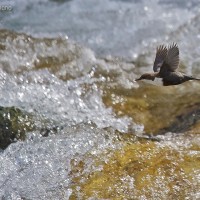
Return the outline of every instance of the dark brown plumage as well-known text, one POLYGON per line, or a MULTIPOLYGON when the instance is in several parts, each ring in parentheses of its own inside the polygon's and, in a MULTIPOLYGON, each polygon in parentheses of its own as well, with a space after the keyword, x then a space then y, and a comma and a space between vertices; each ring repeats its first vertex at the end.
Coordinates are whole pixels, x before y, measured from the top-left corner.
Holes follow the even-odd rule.
POLYGON ((178 69, 179 65, 179 49, 177 45, 177 44, 174 43, 168 47, 161 45, 157 48, 156 55, 153 68, 154 73, 147 73, 143 74, 140 78, 136 79, 136 81, 144 79, 150 80, 154 81, 155 78, 162 78, 163 84, 164 86, 173 85, 177 85, 190 80, 200 80, 199 78, 195 78, 191 76, 188 76, 180 72, 176 71, 178 69))

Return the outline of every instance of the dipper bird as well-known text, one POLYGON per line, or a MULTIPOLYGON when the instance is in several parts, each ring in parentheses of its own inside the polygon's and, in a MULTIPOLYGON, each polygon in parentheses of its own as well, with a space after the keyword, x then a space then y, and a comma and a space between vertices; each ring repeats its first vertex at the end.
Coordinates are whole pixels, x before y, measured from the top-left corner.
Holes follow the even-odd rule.
POLYGON ((171 44, 168 48, 164 45, 157 46, 156 55, 153 68, 154 73, 147 73, 143 74, 140 78, 136 79, 136 81, 144 79, 150 80, 154 81, 155 78, 162 78, 163 84, 164 86, 173 85, 177 85, 190 80, 200 80, 199 78, 195 78, 191 76, 188 76, 180 72, 176 71, 178 69, 179 65, 179 49, 176 43, 171 44))

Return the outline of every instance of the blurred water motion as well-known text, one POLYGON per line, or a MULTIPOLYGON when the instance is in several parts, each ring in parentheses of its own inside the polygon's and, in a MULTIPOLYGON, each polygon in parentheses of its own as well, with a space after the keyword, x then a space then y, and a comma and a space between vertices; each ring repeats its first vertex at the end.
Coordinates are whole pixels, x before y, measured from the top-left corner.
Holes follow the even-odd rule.
MULTIPOLYGON (((0 106, 6 108, 6 112, 0 115, 9 125, 5 127, 16 135, 16 139, 11 141, 5 150, 0 151, 0 198, 5 199, 184 199, 199 199, 199 173, 200 169, 199 156, 199 130, 200 126, 199 95, 200 84, 196 82, 189 82, 179 86, 163 88, 156 83, 148 82, 143 82, 139 85, 133 80, 145 71, 151 71, 157 44, 176 42, 180 45, 181 70, 200 78, 200 58, 199 35, 200 27, 199 0, 183 1, 153 0, 149 1, 127 0, 88 0, 58 1, 46 0, 28 1, 22 0, 12 1, 1 1, 0 5, 12 5, 12 11, 5 13, 0 12, 1 27, 0 34, 0 106), (21 115, 12 117, 7 110, 14 107, 21 115), (17 120, 23 123, 23 139, 19 135, 17 120), (26 120, 22 121, 22 115, 26 120)), ((0 139, 2 134, 3 126, 1 126, 0 139)))

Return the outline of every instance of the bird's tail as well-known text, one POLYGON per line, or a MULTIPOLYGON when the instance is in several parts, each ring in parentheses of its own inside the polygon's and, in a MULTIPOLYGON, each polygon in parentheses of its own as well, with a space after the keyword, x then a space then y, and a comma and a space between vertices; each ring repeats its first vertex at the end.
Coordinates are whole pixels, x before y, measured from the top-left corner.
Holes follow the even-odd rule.
POLYGON ((200 78, 194 78, 191 80, 199 80, 200 82, 200 78))
POLYGON ((200 78, 196 78, 191 76, 185 76, 184 79, 187 80, 200 80, 200 78))

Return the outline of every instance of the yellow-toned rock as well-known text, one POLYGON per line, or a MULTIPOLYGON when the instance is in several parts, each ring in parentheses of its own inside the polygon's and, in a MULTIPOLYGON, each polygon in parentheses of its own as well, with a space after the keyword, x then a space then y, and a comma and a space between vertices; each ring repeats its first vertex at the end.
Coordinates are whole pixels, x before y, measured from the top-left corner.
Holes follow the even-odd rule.
POLYGON ((170 86, 166 87, 162 86, 158 86, 141 82, 140 87, 131 90, 117 89, 110 89, 109 92, 105 93, 104 99, 104 103, 108 106, 112 106, 116 114, 125 115, 131 117, 135 123, 142 124, 144 125, 144 132, 151 134, 157 134, 163 129, 172 125, 178 116, 184 115, 188 117, 186 111, 189 112, 190 111, 190 107, 194 107, 195 103, 199 105, 200 93, 196 91, 200 91, 200 84, 196 84, 192 82, 185 83, 180 86, 170 86), (116 103, 113 97, 123 99, 123 101, 116 103))
MULTIPOLYGON (((166 143, 161 144, 156 142, 147 141, 139 142, 131 144, 125 142, 123 148, 113 153, 108 162, 100 162, 97 158, 97 169, 101 166, 102 170, 89 173, 82 173, 79 177, 75 179, 75 185, 70 199, 76 199, 81 196, 82 199, 87 199, 91 198, 100 199, 177 199, 194 199, 198 192, 200 184, 198 177, 200 169, 200 147, 192 143, 188 147, 183 145, 181 151, 174 147, 170 146, 166 143), (77 187, 79 192, 77 194, 77 187)), ((82 162, 79 166, 82 166, 82 162)))

